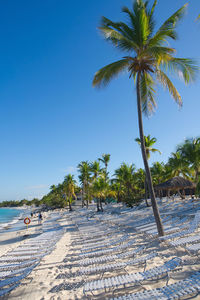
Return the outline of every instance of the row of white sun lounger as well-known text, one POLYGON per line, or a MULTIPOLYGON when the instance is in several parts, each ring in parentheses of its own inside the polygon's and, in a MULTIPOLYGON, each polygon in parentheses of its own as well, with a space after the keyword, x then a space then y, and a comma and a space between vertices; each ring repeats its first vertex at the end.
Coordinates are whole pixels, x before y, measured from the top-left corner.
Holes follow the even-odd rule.
MULTIPOLYGON (((100 217, 88 222, 88 216, 83 213, 82 216, 73 216, 72 222, 76 223, 80 236, 75 235, 73 245, 79 246, 83 245, 82 251, 80 250, 75 260, 79 265, 78 275, 86 276, 87 280, 83 287, 83 292, 87 297, 95 292, 102 290, 114 292, 119 289, 133 286, 140 285, 144 282, 166 277, 169 278, 170 273, 178 267, 182 265, 181 259, 177 257, 167 260, 161 265, 157 267, 151 268, 147 271, 132 273, 104 278, 97 280, 88 280, 88 275, 97 274, 102 276, 106 272, 111 272, 120 269, 124 270, 128 266, 138 264, 143 264, 145 268, 148 261, 158 256, 158 253, 154 252, 145 255, 146 245, 134 247, 135 241, 133 237, 120 231, 122 224, 119 224, 120 227, 115 226, 115 231, 112 236, 112 230, 106 227, 109 224, 113 225, 112 220, 117 221, 115 217, 111 219, 106 223, 106 218, 100 217), (121 260, 129 257, 133 257, 131 259, 124 261, 121 260), (139 253, 139 257, 135 256, 139 253)), ((200 272, 196 272, 187 278, 166 286, 159 288, 112 298, 114 300, 143 299, 178 299, 190 297, 197 295, 200 291, 200 272)), ((189 242, 196 242, 200 240, 200 235, 185 237, 184 234, 194 233, 198 226, 200 219, 200 213, 197 212, 193 220, 189 224, 187 216, 181 219, 166 218, 165 227, 170 229, 172 232, 173 224, 176 220, 176 226, 174 226, 174 231, 173 238, 184 236, 183 238, 171 241, 173 246, 185 244, 189 242)), ((154 229, 155 223, 152 223, 152 229, 148 228, 153 219, 147 216, 145 220, 137 221, 137 225, 144 229, 149 229, 142 231, 151 236, 154 229)), ((191 247, 199 244, 195 244, 189 247, 191 247)))
POLYGON ((41 259, 46 255, 50 253, 54 248, 57 241, 59 240, 63 233, 63 231, 60 226, 56 222, 59 216, 52 216, 50 220, 43 223, 42 228, 43 233, 36 237, 28 240, 13 250, 0 257, 0 297, 8 293, 15 288, 20 284, 21 280, 28 276, 35 267, 39 264, 41 259))

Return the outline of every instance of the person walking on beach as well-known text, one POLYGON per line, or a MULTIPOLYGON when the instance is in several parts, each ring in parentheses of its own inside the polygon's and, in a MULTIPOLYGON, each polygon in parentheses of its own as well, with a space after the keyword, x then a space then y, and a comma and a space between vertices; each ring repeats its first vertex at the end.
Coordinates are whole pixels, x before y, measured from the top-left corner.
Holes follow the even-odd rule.
POLYGON ((42 216, 41 211, 38 216, 38 224, 41 224, 42 220, 42 216))

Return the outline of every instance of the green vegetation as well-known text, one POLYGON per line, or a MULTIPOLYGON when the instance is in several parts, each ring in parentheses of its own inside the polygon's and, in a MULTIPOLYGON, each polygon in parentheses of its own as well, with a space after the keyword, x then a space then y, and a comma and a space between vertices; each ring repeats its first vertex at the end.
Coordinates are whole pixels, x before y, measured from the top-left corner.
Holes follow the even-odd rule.
MULTIPOLYGON (((99 159, 92 162, 82 161, 77 167, 78 172, 79 184, 74 180, 74 176, 70 174, 66 175, 62 183, 50 186, 50 192, 40 200, 35 198, 31 201, 24 199, 20 201, 5 201, 0 203, 0 207, 17 207, 25 205, 31 206, 33 205, 37 207, 42 205, 48 208, 66 208, 72 210, 78 195, 82 197, 82 206, 88 207, 91 202, 95 200, 97 207, 97 211, 103 211, 102 203, 106 203, 110 201, 122 202, 131 207, 141 202, 146 196, 146 177, 145 170, 136 168, 135 164, 126 164, 124 161, 115 171, 111 177, 108 171, 108 166, 110 159, 110 154, 105 154, 101 157, 107 157, 106 164, 104 159, 99 159)), ((183 143, 177 146, 175 152, 173 152, 166 163, 154 162, 151 167, 152 181, 153 187, 175 176, 180 176, 189 179, 197 184, 196 195, 200 196, 200 137, 196 138, 186 139, 183 143)), ((147 153, 149 158, 150 152, 161 152, 157 149, 152 147, 157 140, 149 135, 145 137, 147 153)), ((162 197, 158 191, 156 197, 162 197)), ((140 140, 136 139, 139 144, 140 140)))
MULTIPOLYGON (((150 158, 151 152, 159 152, 161 155, 161 152, 157 149, 152 147, 156 142, 157 141, 155 137, 153 138, 150 137, 150 135, 146 136, 144 136, 145 149, 146 153, 147 160, 151 159, 150 158)), ((145 199, 147 207, 149 206, 147 199, 148 197, 148 183, 146 173, 145 175, 145 199)), ((141 147, 141 140, 138 138, 136 138, 135 140, 141 147)))

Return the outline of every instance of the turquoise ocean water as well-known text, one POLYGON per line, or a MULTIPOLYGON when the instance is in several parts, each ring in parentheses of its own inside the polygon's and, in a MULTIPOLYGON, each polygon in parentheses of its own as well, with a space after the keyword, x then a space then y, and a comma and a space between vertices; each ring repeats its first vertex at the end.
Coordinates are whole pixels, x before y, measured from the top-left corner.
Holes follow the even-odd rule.
POLYGON ((14 224, 18 222, 19 218, 22 214, 22 211, 20 210, 9 208, 0 208, 0 230, 10 225, 14 224))

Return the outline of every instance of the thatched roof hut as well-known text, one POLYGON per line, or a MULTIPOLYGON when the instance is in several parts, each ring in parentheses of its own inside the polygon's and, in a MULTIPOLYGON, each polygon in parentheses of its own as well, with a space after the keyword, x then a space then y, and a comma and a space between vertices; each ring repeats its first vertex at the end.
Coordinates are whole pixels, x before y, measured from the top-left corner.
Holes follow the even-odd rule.
POLYGON ((176 176, 156 186, 155 185, 155 189, 160 190, 175 190, 186 189, 190 188, 191 189, 195 187, 195 184, 192 182, 191 181, 179 176, 176 176))

